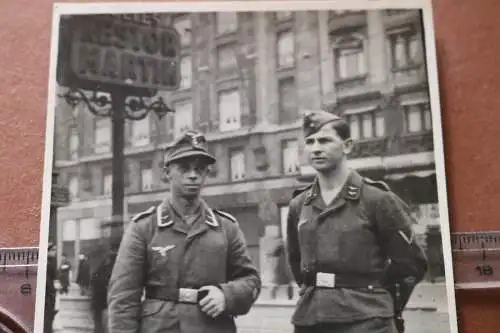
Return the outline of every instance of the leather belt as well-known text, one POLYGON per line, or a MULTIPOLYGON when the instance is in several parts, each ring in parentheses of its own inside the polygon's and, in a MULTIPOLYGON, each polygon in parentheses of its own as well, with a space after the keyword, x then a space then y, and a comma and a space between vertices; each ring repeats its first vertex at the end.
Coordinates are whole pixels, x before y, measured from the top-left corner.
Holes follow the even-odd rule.
POLYGON ((326 288, 330 289, 339 288, 349 288, 353 289, 360 288, 366 288, 370 289, 375 288, 383 288, 382 284, 376 279, 369 275, 355 274, 356 275, 343 274, 339 274, 320 272, 307 272, 303 273, 304 281, 304 285, 309 286, 320 288, 326 288))
POLYGON ((154 287, 146 287, 146 299, 157 299, 161 300, 181 303, 194 304, 198 304, 199 300, 205 296, 203 291, 201 293, 198 289, 186 288, 176 288, 154 287))

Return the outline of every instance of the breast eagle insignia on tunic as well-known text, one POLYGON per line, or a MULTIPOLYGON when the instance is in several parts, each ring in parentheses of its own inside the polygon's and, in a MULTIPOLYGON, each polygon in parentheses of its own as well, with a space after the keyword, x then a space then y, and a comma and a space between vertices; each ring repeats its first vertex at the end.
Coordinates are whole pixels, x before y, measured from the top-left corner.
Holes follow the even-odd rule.
POLYGON ((164 247, 159 246, 153 247, 152 248, 153 251, 157 251, 162 257, 165 257, 166 256, 168 251, 173 250, 171 249, 175 248, 175 245, 168 245, 164 247))

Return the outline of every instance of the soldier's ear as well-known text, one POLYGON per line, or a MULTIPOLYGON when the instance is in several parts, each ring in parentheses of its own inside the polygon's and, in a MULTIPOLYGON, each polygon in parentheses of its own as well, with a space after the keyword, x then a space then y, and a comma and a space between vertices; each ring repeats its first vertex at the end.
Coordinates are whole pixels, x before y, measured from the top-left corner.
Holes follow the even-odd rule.
POLYGON ((347 155, 351 153, 353 149, 353 144, 354 146, 353 140, 351 138, 344 140, 344 146, 343 151, 344 149, 344 154, 347 155))
POLYGON ((170 181, 170 166, 166 165, 162 167, 161 180, 165 183, 169 183, 170 181))

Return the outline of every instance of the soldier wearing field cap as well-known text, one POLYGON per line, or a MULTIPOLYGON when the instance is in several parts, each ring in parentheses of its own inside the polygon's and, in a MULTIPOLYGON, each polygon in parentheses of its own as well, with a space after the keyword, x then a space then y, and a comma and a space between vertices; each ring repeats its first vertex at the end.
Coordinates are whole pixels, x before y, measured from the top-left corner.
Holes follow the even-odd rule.
POLYGON ((303 118, 303 131, 305 139, 305 150, 309 162, 318 173, 311 184, 295 192, 289 206, 287 225, 289 263, 297 283, 301 286, 301 297, 296 307, 292 320, 296 333, 337 333, 393 333, 405 330, 401 314, 416 284, 423 279, 427 266, 426 259, 414 236, 412 229, 413 221, 405 204, 390 189, 385 183, 365 178, 347 166, 347 156, 352 149, 353 143, 350 137, 350 127, 344 119, 328 112, 320 110, 308 112, 303 118))
POLYGON ((261 284, 260 277, 249 255, 243 234, 235 218, 228 213, 210 208, 200 195, 209 167, 217 160, 207 151, 205 137, 200 132, 188 131, 166 151, 164 174, 170 185, 170 191, 159 206, 155 206, 135 216, 126 231, 119 250, 109 285, 109 333, 116 333, 187 333, 236 332, 234 317, 248 313, 260 292, 261 284))

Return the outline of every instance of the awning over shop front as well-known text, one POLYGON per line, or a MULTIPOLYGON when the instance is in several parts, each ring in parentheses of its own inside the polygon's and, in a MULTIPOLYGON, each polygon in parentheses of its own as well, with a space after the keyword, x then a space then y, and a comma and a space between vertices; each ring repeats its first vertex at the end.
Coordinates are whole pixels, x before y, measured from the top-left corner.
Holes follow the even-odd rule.
POLYGON ((387 174, 383 180, 390 186, 392 190, 396 193, 406 202, 411 205, 420 204, 437 203, 438 199, 436 175, 435 170, 422 170, 420 171, 416 171, 403 173, 387 174))
MULTIPOLYGON (((412 169, 428 169, 434 166, 434 156, 433 152, 426 152, 422 153, 407 154, 383 157, 378 156, 354 159, 348 161, 349 166, 354 169, 361 171, 382 170, 387 170, 389 173, 391 170, 412 169)), ((314 176, 315 171, 310 165, 302 165, 300 168, 301 177, 314 176)))
POLYGON ((386 179, 389 180, 395 180, 393 181, 401 180, 407 177, 412 177, 425 178, 431 176, 435 174, 435 170, 420 170, 416 171, 398 173, 393 173, 386 175, 386 179))
MULTIPOLYGON (((377 180, 381 180, 387 183, 391 189, 407 203, 411 205, 434 203, 438 203, 436 175, 432 153, 419 153, 417 154, 409 154, 383 158, 379 157, 374 157, 352 160, 350 160, 350 166, 364 176, 377 180)), ((304 182, 311 182, 316 172, 310 166, 302 166, 299 179, 304 182)))

